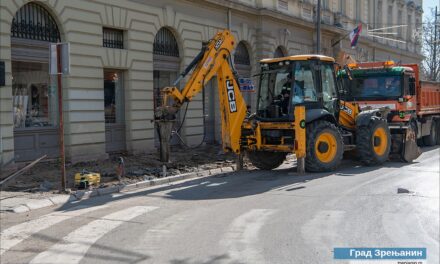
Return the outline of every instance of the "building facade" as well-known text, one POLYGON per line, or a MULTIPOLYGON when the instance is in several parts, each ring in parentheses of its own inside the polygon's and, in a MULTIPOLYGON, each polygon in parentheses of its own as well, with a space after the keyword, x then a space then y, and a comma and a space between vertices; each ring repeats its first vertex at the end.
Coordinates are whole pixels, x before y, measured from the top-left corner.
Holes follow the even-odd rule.
MULTIPOLYGON (((153 120, 154 108, 160 104, 158 89, 172 84, 178 75, 195 57, 203 43, 219 30, 230 26, 238 44, 233 56, 235 66, 240 75, 250 78, 258 72, 258 61, 263 58, 313 53, 316 45, 315 20, 316 1, 309 0, 108 0, 9 0, 0 2, 0 60, 6 63, 6 85, 0 88, 0 163, 2 167, 15 162, 32 160, 46 153, 52 158, 58 157, 58 102, 56 77, 49 75, 49 44, 55 42, 70 42, 70 74, 62 76, 66 156, 73 162, 105 158, 112 152, 142 153, 156 151, 158 141, 153 120)), ((388 60, 419 63, 422 58, 417 36, 422 20, 422 1, 390 0, 322 0, 321 54, 335 56, 342 50, 360 60, 388 60), (408 26, 391 29, 399 41, 369 37, 367 30, 400 24, 408 26), (332 45, 361 22, 364 29, 356 49, 351 49, 347 37, 333 47, 332 45)), ((186 144, 197 144, 203 140, 212 143, 220 141, 218 103, 215 79, 189 106, 185 120, 175 125, 186 144)), ((256 99, 256 93, 245 92, 244 98, 252 105, 256 99)), ((179 138, 174 137, 173 144, 179 144, 179 138)))

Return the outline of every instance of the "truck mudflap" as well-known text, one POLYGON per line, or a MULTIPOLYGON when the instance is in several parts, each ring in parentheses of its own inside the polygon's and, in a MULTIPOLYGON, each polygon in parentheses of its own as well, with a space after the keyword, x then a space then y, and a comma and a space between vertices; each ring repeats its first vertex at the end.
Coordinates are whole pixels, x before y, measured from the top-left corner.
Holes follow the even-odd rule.
POLYGON ((390 159, 395 160, 399 160, 405 162, 411 162, 420 156, 422 152, 420 148, 418 147, 416 137, 415 130, 410 126, 405 129, 391 130, 392 142, 390 157, 390 159))

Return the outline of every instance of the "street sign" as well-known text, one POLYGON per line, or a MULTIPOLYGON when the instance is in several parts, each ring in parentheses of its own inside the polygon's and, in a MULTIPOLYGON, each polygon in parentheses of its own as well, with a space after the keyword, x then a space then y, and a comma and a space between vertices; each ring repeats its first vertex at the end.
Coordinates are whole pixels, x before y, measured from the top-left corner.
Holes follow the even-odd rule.
POLYGON ((249 78, 239 78, 238 81, 239 81, 240 91, 245 92, 255 92, 255 86, 253 84, 251 79, 249 78))
POLYGON ((70 73, 70 43, 51 43, 50 46, 50 68, 49 70, 51 75, 56 75, 59 73, 64 75, 70 73), (61 66, 61 72, 58 72, 57 55, 57 46, 60 46, 61 66))

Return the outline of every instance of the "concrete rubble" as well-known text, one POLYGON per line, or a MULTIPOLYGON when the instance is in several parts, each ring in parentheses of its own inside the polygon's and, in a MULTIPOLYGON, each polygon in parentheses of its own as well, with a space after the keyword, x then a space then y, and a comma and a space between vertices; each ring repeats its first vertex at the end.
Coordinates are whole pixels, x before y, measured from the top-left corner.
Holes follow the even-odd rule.
MULTIPOLYGON (((167 177, 162 177, 163 170, 157 156, 153 154, 132 156, 124 155, 126 176, 119 181, 116 174, 117 161, 120 156, 113 156, 108 160, 100 162, 95 161, 67 166, 68 176, 68 185, 71 189, 71 194, 62 194, 57 190, 60 186, 58 181, 59 171, 55 162, 51 161, 39 164, 13 181, 0 192, 0 211, 22 213, 41 208, 62 204, 78 200, 120 192, 131 191, 138 189, 199 177, 205 177, 225 173, 232 173, 235 169, 234 155, 219 151, 219 147, 206 146, 193 150, 177 150, 172 153, 171 162, 167 164, 167 177), (101 173, 101 183, 99 187, 86 190, 76 190, 73 184, 73 177, 75 173, 84 169, 101 173)), ((252 166, 245 162, 245 168, 252 169, 252 166)))

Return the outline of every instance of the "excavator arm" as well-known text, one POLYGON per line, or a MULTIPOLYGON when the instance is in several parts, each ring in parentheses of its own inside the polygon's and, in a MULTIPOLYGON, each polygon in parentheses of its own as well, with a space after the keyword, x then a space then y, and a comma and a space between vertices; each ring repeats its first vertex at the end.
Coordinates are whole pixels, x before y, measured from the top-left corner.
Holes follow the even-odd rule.
POLYGON ((232 151, 236 153, 240 153, 240 141, 242 125, 246 115, 246 104, 241 94, 237 80, 231 64, 230 58, 235 45, 235 41, 233 36, 229 30, 222 30, 216 34, 214 38, 204 45, 201 51, 174 83, 174 87, 166 87, 161 90, 162 100, 162 106, 157 109, 155 113, 155 120, 161 123, 174 120, 177 112, 185 102, 189 102, 204 89, 205 85, 216 75, 217 75, 222 127, 222 137, 223 149, 226 151, 232 151), (192 73, 184 88, 180 91, 176 86, 192 69, 192 73))

